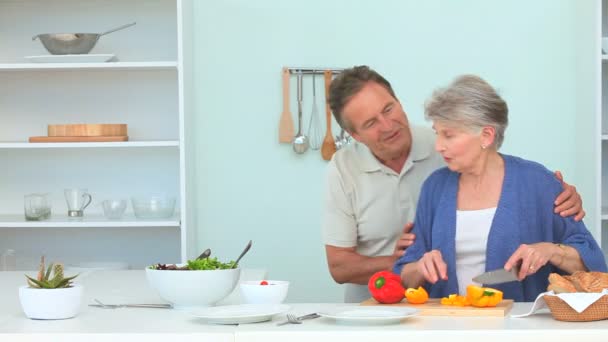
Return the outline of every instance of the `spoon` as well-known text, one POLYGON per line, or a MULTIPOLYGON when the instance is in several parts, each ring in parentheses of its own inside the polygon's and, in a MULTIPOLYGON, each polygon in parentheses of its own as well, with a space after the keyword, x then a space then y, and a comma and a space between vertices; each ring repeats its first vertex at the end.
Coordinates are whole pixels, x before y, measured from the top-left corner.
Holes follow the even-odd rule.
POLYGON ((204 259, 209 257, 211 253, 211 250, 209 249, 207 249, 197 257, 197 260, 204 259))
POLYGON ((244 255, 248 252, 252 245, 252 241, 250 240, 243 251, 237 259, 233 267, 234 268, 236 268, 238 264, 238 263, 244 255))
POLYGON ((298 131, 296 135, 293 140, 293 149, 297 154, 301 154, 307 151, 309 147, 309 141, 307 136, 302 133, 302 73, 298 71, 297 76, 297 91, 298 113, 298 131))

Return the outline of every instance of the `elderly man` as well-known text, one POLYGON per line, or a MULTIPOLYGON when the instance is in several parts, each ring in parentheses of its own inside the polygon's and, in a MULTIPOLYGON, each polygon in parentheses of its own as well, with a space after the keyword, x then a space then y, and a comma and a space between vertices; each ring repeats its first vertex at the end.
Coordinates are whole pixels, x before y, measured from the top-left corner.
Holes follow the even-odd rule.
MULTIPOLYGON (((346 284, 344 302, 360 302, 370 297, 367 287, 368 279, 377 271, 391 269, 394 263, 414 241, 415 237, 410 232, 422 183, 435 170, 445 165, 443 159, 434 149, 435 136, 431 129, 410 125, 406 115, 389 82, 379 74, 366 66, 358 66, 344 71, 332 82, 328 101, 337 122, 357 141, 338 151, 329 163, 326 211, 323 226, 323 236, 330 273, 337 283, 346 284)), ((580 221, 585 215, 580 197, 573 186, 563 183, 564 190, 555 200, 555 211, 564 216, 576 215, 575 219, 580 221)), ((561 180, 561 174, 556 172, 557 177, 561 180)))

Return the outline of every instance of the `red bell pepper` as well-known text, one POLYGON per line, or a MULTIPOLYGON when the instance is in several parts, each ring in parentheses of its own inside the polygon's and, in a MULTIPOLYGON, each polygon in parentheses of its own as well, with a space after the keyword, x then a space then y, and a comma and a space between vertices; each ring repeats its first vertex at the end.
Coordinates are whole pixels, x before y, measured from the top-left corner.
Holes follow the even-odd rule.
POLYGON ((383 304, 390 304, 397 303, 403 300, 405 294, 405 290, 401 283, 401 278, 397 275, 389 271, 381 271, 376 273, 369 279, 368 288, 373 298, 383 304))

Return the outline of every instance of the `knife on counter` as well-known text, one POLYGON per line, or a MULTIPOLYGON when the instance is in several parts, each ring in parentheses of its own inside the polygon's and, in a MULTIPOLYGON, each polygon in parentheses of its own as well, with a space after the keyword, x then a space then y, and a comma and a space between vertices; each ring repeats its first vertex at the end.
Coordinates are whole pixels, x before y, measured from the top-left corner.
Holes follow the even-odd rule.
POLYGON ((480 284, 485 284, 490 285, 504 283, 514 281, 519 281, 517 276, 519 272, 519 267, 515 266, 509 271, 504 270, 506 269, 499 269, 483 273, 477 276, 472 278, 472 280, 480 284))

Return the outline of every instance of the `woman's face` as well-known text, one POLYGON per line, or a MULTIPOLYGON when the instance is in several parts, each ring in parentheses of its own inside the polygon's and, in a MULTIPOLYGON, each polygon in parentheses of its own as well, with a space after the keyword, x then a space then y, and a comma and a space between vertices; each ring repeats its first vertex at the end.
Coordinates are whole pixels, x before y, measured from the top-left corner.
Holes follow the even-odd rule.
POLYGON ((436 135, 435 149, 442 155, 449 169, 456 172, 465 172, 474 168, 478 161, 482 153, 482 136, 480 132, 477 133, 456 124, 443 121, 434 121, 433 125, 436 135))

